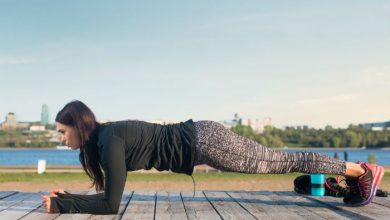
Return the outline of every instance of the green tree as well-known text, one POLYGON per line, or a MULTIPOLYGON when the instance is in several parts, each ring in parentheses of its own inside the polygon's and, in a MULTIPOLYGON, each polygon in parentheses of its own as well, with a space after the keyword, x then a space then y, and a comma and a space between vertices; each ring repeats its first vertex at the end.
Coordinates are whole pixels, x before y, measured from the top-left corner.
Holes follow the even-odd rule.
POLYGON ((354 148, 358 147, 360 142, 359 139, 358 135, 353 131, 351 130, 349 130, 345 132, 344 146, 345 145, 347 147, 352 147, 354 148))
POLYGON ((331 147, 338 148, 341 146, 342 140, 341 138, 335 135, 335 136, 332 137, 330 142, 331 146, 331 147))

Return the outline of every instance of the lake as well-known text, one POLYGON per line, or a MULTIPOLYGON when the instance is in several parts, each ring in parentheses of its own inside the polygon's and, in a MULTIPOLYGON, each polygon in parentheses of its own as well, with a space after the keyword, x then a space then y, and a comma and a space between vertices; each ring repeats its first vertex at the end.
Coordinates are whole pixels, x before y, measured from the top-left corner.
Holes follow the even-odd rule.
MULTIPOLYGON (((0 166, 9 165, 36 165, 38 160, 42 159, 46 160, 47 165, 80 165, 78 157, 79 151, 68 150, 46 149, 0 149, 0 166)), ((286 151, 290 152, 301 151, 308 151, 317 152, 328 155, 333 157, 336 152, 338 153, 340 159, 344 159, 344 151, 348 152, 348 161, 359 161, 368 162, 368 155, 372 154, 376 155, 377 163, 381 165, 390 165, 390 150, 383 150, 355 149, 350 150, 338 149, 331 149, 301 150, 287 149, 286 151)))

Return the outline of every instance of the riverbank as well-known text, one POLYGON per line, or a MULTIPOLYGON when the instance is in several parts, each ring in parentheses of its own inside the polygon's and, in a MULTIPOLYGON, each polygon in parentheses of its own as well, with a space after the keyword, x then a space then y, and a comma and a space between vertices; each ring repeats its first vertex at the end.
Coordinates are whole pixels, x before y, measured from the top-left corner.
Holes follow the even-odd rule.
MULTIPOLYGON (((81 165, 50 165, 46 166, 46 173, 83 173, 84 171, 81 165)), ((37 166, 33 165, 6 165, 4 166, 0 166, 0 173, 36 173, 37 171, 37 166)), ((199 165, 194 167, 194 173, 200 172, 201 173, 215 172, 216 170, 213 168, 209 166, 205 165, 199 165)), ((133 173, 167 173, 165 172, 160 172, 154 169, 152 169, 147 171, 145 170, 133 171, 133 173)))
MULTIPOLYGON (((296 177, 302 175, 297 173, 283 174, 256 174, 224 173, 212 172, 210 173, 197 173, 193 175, 195 183, 196 190, 254 190, 293 191, 293 182, 296 177)), ((42 175, 31 173, 0 173, 0 189, 5 190, 30 191, 34 192, 39 191, 47 192, 55 188, 61 188, 76 191, 82 191, 91 190, 91 182, 87 176, 83 173, 49 173, 42 175)), ((194 186, 191 177, 183 174, 165 173, 128 173, 125 189, 126 191, 133 190, 169 190, 192 191, 194 186)), ((386 172, 381 184, 380 189, 390 191, 390 172, 386 172)))
MULTIPOLYGON (((81 166, 65 165, 48 165, 46 168, 46 172, 49 173, 83 173, 84 171, 81 166)), ((0 173, 36 173, 37 171, 37 166, 31 165, 15 165, 13 166, 0 166, 0 173)), ((205 173, 217 171, 215 169, 206 165, 199 165, 194 167, 194 173, 205 173)), ((161 173, 158 171, 153 169, 149 171, 142 170, 138 171, 134 171, 131 173, 138 173, 136 172, 143 173, 147 172, 156 173, 161 173)), ((385 165, 387 166, 383 166, 386 172, 390 172, 390 165, 385 165)))
MULTIPOLYGON (((209 173, 197 173, 193 175, 195 183, 196 190, 264 190, 268 188, 270 190, 292 190, 292 182, 299 174, 294 173, 285 175, 269 174, 263 175, 255 174, 225 173, 211 172, 209 173)), ((90 188, 91 183, 88 177, 83 173, 48 173, 41 175, 33 173, 0 173, 0 187, 2 190, 35 191, 48 191, 54 188, 70 189, 76 191, 93 190, 90 188)), ((126 191, 135 190, 169 190, 192 191, 194 187, 191 177, 183 174, 167 173, 133 173, 128 173, 125 189, 126 191)))
MULTIPOLYGON (((0 166, 0 173, 36 173, 37 171, 37 166, 33 165, 8 165, 6 166, 0 166)), ((79 173, 84 172, 81 166, 63 165, 50 165, 46 166, 46 172, 49 173, 79 173)))
MULTIPOLYGON (((280 150, 323 150, 370 150, 368 149, 375 150, 390 150, 390 147, 378 148, 342 148, 331 148, 327 147, 323 148, 307 147, 289 147, 285 148, 281 147, 282 148, 271 148, 269 149, 280 150)), ((57 149, 56 147, 46 148, 36 148, 16 147, 12 147, 14 148, 6 147, 0 147, 0 150, 61 150, 67 150, 72 151, 72 149, 57 149)))

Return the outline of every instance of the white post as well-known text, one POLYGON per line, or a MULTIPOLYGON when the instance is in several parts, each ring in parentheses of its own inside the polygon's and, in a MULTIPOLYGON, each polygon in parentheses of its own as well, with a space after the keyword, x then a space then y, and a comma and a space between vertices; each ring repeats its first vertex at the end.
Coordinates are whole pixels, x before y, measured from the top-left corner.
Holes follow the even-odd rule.
POLYGON ((46 160, 38 160, 37 173, 39 174, 43 174, 46 170, 46 160))

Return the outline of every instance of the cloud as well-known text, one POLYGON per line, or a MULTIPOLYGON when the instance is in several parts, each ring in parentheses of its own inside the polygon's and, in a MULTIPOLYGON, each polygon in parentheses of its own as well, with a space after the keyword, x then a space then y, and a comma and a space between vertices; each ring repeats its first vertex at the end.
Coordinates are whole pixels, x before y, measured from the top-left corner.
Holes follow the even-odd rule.
POLYGON ((359 95, 355 94, 340 94, 338 95, 329 96, 321 97, 317 98, 307 99, 298 100, 297 103, 304 104, 308 104, 333 103, 341 102, 344 103, 348 101, 352 101, 357 99, 359 95))
POLYGON ((36 62, 36 60, 35 59, 25 58, 20 58, 10 57, 8 58, 0 57, 0 65, 13 65, 24 64, 28 64, 36 62))
POLYGON ((378 86, 385 85, 390 86, 390 66, 383 66, 381 67, 373 67, 367 68, 363 70, 359 73, 357 74, 356 81, 359 85, 370 86, 378 86))

